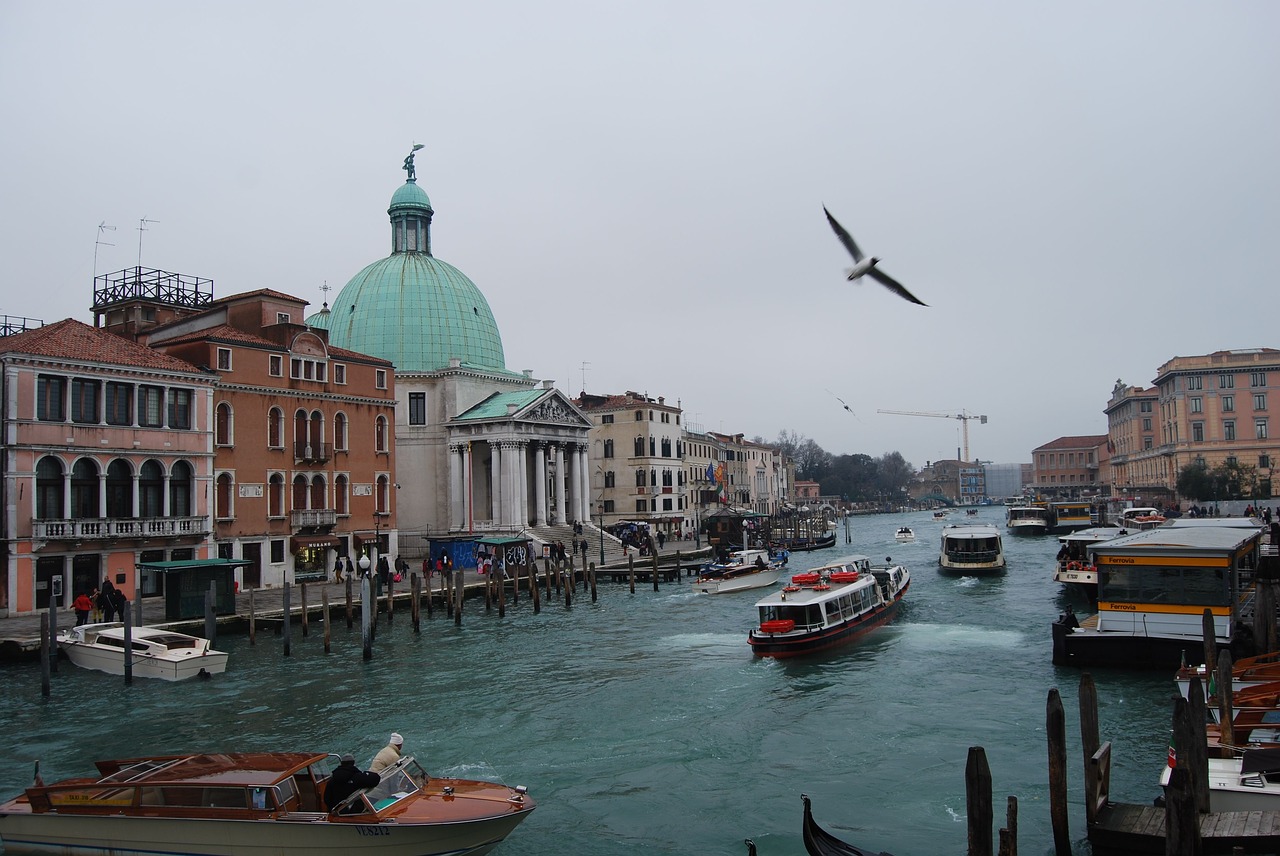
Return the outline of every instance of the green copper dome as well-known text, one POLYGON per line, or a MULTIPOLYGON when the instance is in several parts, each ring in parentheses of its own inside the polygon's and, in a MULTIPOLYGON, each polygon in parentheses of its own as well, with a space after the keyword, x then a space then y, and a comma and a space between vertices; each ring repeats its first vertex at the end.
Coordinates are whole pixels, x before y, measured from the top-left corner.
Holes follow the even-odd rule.
POLYGON ((434 213, 426 193, 416 185, 412 153, 404 164, 410 178, 394 192, 388 212, 392 227, 393 254, 364 268, 350 280, 333 301, 327 321, 313 315, 314 325, 327 327, 332 345, 390 360, 399 372, 427 372, 448 368, 452 359, 459 359, 464 366, 506 372, 503 347, 495 319, 483 294, 463 272, 431 255, 430 224, 434 213))

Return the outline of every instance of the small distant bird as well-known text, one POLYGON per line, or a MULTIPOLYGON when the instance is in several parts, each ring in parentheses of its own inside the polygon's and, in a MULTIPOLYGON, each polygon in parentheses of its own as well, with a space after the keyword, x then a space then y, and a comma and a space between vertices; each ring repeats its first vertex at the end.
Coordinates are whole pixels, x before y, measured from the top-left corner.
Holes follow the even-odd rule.
POLYGON ((857 415, 846 402, 829 389, 825 390, 839 401, 845 410, 849 412, 857 418, 857 415))
POLYGON ((876 257, 865 258, 852 237, 835 219, 824 206, 823 210, 833 231, 854 260, 855 266, 847 271, 847 280, 854 281, 865 275, 877 281, 904 299, 922 306, 928 306, 913 295, 902 285, 876 267, 880 260, 876 257))

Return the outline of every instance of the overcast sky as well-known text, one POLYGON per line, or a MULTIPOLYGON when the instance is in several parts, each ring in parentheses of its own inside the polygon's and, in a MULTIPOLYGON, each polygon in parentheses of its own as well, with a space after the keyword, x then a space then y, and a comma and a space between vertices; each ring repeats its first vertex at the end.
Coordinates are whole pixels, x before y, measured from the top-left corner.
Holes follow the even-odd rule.
POLYGON ((1106 433, 1103 409, 1116 380, 1147 385, 1169 357, 1278 344, 1274 267, 1280 214, 1280 3, 559 2, 57 3, 0 2, 0 252, 3 314, 89 320, 95 261, 100 274, 139 263, 139 219, 146 218, 141 264, 212 279, 217 296, 270 287, 319 303, 391 248, 386 208, 411 144, 419 141, 418 181, 434 203, 433 253, 468 274, 488 298, 503 337, 508 367, 553 380, 568 394, 642 391, 682 403, 691 427, 770 438, 792 430, 836 454, 899 451, 915 465, 957 454, 961 420, 877 414, 878 409, 987 414, 989 424, 970 423, 970 456, 997 462, 1029 461, 1032 448, 1062 435, 1106 433), (884 268, 930 306, 911 305, 876 284, 849 285, 842 274, 849 261, 822 216, 823 203, 884 268))

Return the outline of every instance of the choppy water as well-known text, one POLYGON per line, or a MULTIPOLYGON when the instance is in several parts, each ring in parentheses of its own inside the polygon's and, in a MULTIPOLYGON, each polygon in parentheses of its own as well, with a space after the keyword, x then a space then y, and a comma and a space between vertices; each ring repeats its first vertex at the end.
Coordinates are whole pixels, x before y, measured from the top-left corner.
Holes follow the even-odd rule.
MULTIPOLYGON (((985 746, 993 778, 998 827, 1007 794, 1019 797, 1019 848, 1025 854, 1051 854, 1045 732, 1047 692, 1058 686, 1067 710, 1072 837, 1086 854, 1076 702, 1079 671, 1052 666, 1050 624, 1067 601, 1049 575, 1057 540, 1005 538, 1008 574, 985 579, 941 577, 936 564, 941 524, 921 513, 855 519, 849 524, 853 543, 792 558, 792 572, 853 551, 904 562, 914 577, 899 621, 858 644, 804 662, 753 659, 746 641, 759 591, 719 596, 696 595, 686 584, 652 587, 602 584, 597 604, 579 592, 570 612, 554 596, 536 616, 526 596, 501 619, 469 600, 462 629, 438 611, 414 637, 405 610, 379 632, 373 661, 361 661, 359 631, 335 625, 333 653, 325 656, 317 632, 305 640, 294 630, 291 658, 283 658, 279 638, 260 634, 254 649, 242 635, 218 640, 233 656, 227 673, 205 682, 124 681, 62 664, 50 700, 42 700, 37 666, 5 666, 0 725, 6 763, 0 771, 0 795, 9 796, 29 784, 33 760, 39 757, 46 780, 90 773, 92 759, 160 751, 273 749, 351 751, 366 759, 397 729, 431 772, 526 784, 540 807, 497 851, 504 854, 746 853, 742 839, 755 838, 761 856, 802 855, 800 792, 812 795, 817 820, 857 846, 911 856, 966 852, 964 770, 969 746, 985 746), (918 533, 915 544, 895 544, 893 532, 905 523, 918 533)), ((1113 799, 1135 803, 1151 800, 1167 747, 1172 675, 1117 671, 1097 671, 1102 737, 1114 741, 1113 799)), ((1002 525, 1002 509, 990 508, 977 519, 1002 525)))

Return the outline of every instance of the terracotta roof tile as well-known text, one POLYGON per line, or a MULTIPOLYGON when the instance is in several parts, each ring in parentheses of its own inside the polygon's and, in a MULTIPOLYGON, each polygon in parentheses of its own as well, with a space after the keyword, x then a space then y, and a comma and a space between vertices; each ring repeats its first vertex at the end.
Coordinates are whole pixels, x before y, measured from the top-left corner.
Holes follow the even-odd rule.
POLYGON ((302 298, 286 294, 272 289, 265 288, 252 291, 239 293, 225 296, 212 301, 213 305, 228 303, 256 297, 267 297, 310 305, 308 301, 302 298))
POLYGON ((1062 449, 1071 448, 1075 449, 1082 448, 1090 448, 1106 444, 1109 435, 1085 435, 1060 437, 1046 444, 1036 447, 1036 450, 1062 449))
POLYGON ((202 374, 197 367, 185 361, 148 348, 129 340, 70 318, 44 326, 0 338, 0 354, 22 354, 63 359, 69 362, 87 362, 202 374))

